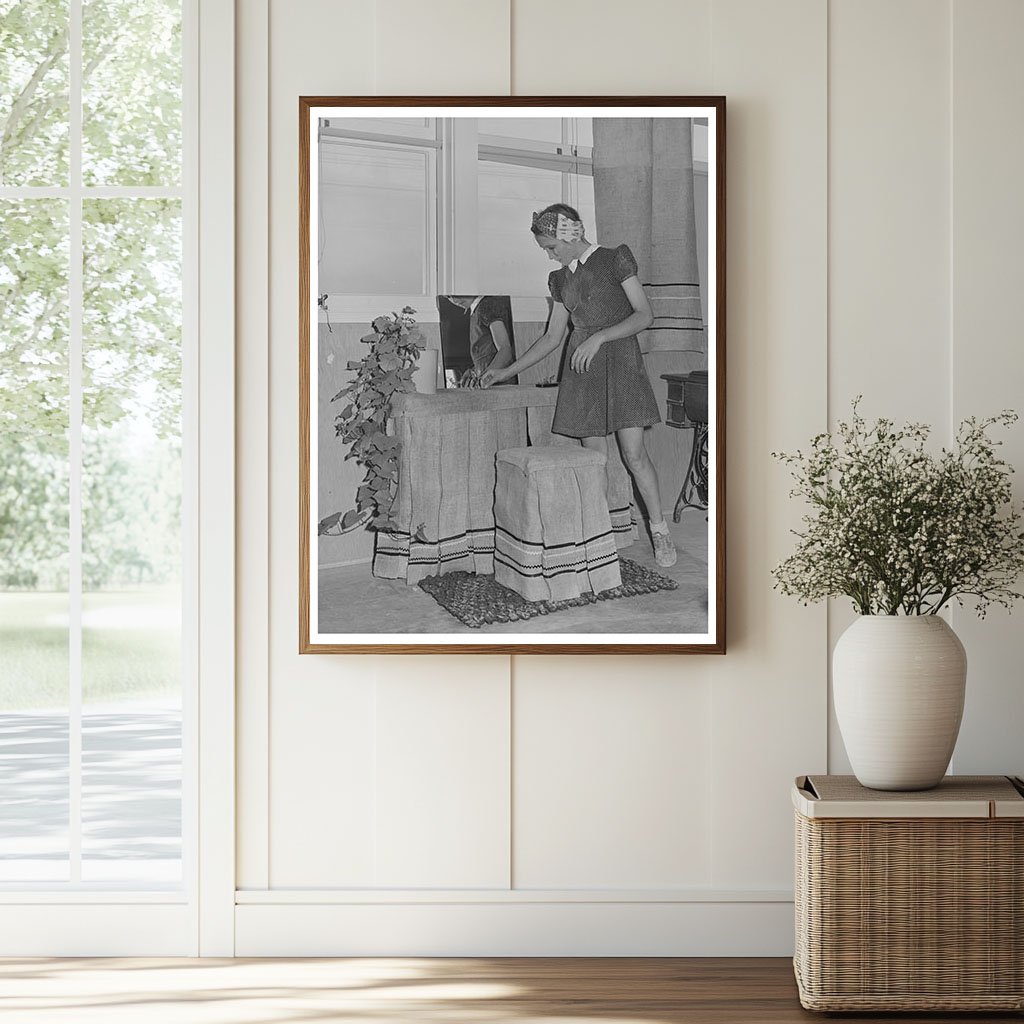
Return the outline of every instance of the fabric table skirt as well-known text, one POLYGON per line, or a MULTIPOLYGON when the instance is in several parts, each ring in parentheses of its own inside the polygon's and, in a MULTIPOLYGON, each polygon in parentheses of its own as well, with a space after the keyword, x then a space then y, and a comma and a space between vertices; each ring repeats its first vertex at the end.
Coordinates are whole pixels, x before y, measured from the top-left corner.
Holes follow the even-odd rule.
POLYGON ((495 580, 529 601, 564 600, 621 586, 621 578, 616 543, 609 518, 604 455, 592 450, 561 446, 518 448, 498 452, 495 503, 496 530, 494 560, 495 580))

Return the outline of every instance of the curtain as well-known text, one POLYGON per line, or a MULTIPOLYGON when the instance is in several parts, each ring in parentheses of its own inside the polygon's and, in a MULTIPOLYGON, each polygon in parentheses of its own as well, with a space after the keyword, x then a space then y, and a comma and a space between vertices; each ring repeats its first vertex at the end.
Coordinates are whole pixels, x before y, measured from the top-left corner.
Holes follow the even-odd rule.
POLYGON ((644 351, 685 351, 702 354, 701 365, 706 365, 706 343, 701 309, 692 159, 691 118, 595 118, 593 122, 593 166, 597 241, 607 247, 628 243, 638 262, 640 279, 650 300, 655 321, 640 339, 644 351))

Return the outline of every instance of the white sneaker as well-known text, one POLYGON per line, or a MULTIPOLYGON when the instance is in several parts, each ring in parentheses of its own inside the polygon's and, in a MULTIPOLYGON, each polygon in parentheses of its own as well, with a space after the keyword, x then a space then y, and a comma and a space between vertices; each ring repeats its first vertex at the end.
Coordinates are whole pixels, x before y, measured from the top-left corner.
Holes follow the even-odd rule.
POLYGON ((675 546, 668 532, 651 532, 656 563, 661 567, 667 568, 676 564, 677 554, 675 546))

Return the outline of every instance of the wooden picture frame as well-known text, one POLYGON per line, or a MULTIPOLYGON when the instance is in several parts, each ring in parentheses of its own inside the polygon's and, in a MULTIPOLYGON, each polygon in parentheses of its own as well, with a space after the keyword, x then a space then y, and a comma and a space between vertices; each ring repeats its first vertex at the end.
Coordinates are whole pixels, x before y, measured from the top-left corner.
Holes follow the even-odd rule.
POLYGON ((726 204, 725 98, 719 97, 301 97, 299 104, 299 653, 725 654, 725 470, 726 204), (517 350, 503 357, 499 337, 482 358, 479 374, 490 385, 503 358, 522 362, 535 339, 549 355, 520 373, 518 385, 448 391, 434 369, 436 297, 511 294, 517 350), (657 490, 679 557, 674 567, 655 560, 642 499, 657 490), (633 315, 634 334, 601 339, 588 365, 570 354, 594 332, 615 332, 633 315), (618 432, 604 444, 606 461, 580 438, 606 427, 618 432), (591 425, 596 393, 612 396, 598 428, 591 425), (645 423, 644 442, 657 483, 652 487, 636 440, 645 423), (579 217, 554 211, 531 223, 531 215, 560 202, 579 217), (662 422, 650 427, 651 394, 662 422))

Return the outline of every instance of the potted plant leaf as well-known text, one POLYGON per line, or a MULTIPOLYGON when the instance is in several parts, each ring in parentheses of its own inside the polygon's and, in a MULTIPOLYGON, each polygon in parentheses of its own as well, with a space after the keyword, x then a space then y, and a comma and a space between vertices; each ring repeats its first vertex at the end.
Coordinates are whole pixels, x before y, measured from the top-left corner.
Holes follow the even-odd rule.
POLYGON ((347 368, 355 374, 353 380, 332 397, 331 402, 347 400, 335 419, 335 434, 351 447, 344 459, 354 459, 366 472, 355 494, 354 506, 345 512, 335 512, 321 520, 318 526, 319 536, 344 534, 364 525, 375 530, 390 528, 392 506, 396 495, 401 441, 387 432, 391 400, 396 393, 414 391, 413 376, 424 343, 413 316, 416 311, 407 305, 399 312, 377 317, 372 323, 372 331, 360 340, 370 348, 361 360, 347 362, 347 368))

